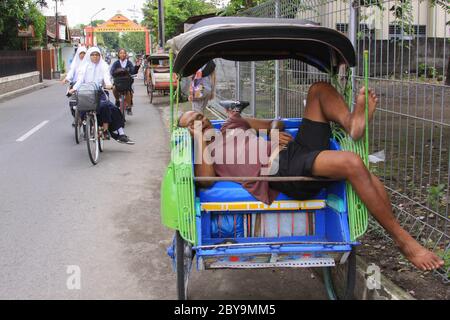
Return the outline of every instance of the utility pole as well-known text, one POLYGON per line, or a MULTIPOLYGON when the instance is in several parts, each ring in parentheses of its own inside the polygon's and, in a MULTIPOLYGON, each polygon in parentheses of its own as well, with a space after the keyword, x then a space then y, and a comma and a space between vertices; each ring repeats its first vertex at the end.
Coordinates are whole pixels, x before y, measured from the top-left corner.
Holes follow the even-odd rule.
POLYGON ((55 2, 55 43, 54 45, 56 49, 57 62, 56 65, 56 71, 59 71, 59 60, 58 41, 59 35, 58 16, 58 8, 57 3, 58 5, 58 0, 54 0, 55 2))
POLYGON ((165 41, 164 36, 164 13, 163 0, 158 0, 158 32, 159 48, 164 48, 165 41))

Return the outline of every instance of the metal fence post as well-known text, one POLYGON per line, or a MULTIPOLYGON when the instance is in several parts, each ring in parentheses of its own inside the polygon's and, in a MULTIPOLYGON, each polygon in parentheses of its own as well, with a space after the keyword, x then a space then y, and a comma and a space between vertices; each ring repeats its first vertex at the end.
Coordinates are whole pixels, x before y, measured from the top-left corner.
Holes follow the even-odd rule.
MULTIPOLYGON (((349 11, 350 15, 348 35, 351 42, 356 51, 357 45, 357 36, 359 21, 359 6, 357 1, 351 1, 349 4, 349 11)), ((355 102, 356 84, 355 77, 357 69, 356 67, 352 67, 352 74, 351 78, 352 84, 352 104, 350 107, 352 111, 355 102)), ((358 59, 357 62, 358 65, 358 59)))
MULTIPOLYGON (((275 109, 275 117, 279 117, 279 92, 280 88, 279 87, 279 60, 275 60, 275 109)), ((280 18, 280 0, 276 0, 275 3, 275 16, 276 18, 280 18)))
POLYGON ((235 64, 236 75, 235 80, 235 100, 240 100, 240 65, 238 61, 236 61, 235 64))
POLYGON ((256 65, 254 61, 252 61, 251 64, 251 96, 252 116, 255 117, 256 117, 256 65))

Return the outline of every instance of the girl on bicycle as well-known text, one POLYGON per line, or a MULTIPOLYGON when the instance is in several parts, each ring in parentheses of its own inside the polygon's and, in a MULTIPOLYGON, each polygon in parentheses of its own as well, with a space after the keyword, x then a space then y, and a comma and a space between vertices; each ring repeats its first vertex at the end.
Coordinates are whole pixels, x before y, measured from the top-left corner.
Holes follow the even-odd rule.
POLYGON ((77 81, 79 69, 82 64, 84 58, 87 51, 86 47, 82 46, 79 46, 77 50, 70 67, 70 69, 66 76, 62 81, 64 83, 69 83, 73 84, 77 81))
MULTIPOLYGON (((107 63, 102 58, 100 50, 96 47, 91 47, 86 54, 88 57, 82 65, 79 72, 77 81, 69 93, 74 93, 84 83, 94 82, 106 89, 111 89, 112 85, 107 63)), ((109 139, 110 134, 119 143, 133 144, 135 143, 125 135, 124 129, 124 120, 119 109, 114 106, 109 100, 108 96, 103 93, 101 97, 99 107, 97 110, 98 122, 103 128, 105 139, 109 139)))
MULTIPOLYGON (((135 67, 132 62, 128 58, 126 50, 122 48, 118 51, 119 60, 115 61, 111 67, 110 73, 113 77, 118 74, 125 72, 131 76, 137 74, 140 68, 141 60, 137 59, 135 67)), ((133 84, 133 79, 131 79, 130 87, 128 91, 125 92, 125 101, 127 105, 127 114, 132 116, 133 97, 133 93, 131 87, 132 82, 133 84)), ((116 101, 116 106, 119 107, 120 105, 120 96, 121 92, 113 88, 113 93, 115 97, 116 101)))
MULTIPOLYGON (((78 76, 78 73, 81 66, 84 58, 87 51, 86 47, 82 46, 79 46, 74 56, 73 60, 71 64, 70 69, 65 78, 61 81, 63 84, 70 83, 70 85, 69 89, 71 89, 77 80, 78 76)), ((69 104, 69 108, 73 117, 75 114, 73 109, 69 104)), ((75 123, 71 124, 75 126, 75 123)))

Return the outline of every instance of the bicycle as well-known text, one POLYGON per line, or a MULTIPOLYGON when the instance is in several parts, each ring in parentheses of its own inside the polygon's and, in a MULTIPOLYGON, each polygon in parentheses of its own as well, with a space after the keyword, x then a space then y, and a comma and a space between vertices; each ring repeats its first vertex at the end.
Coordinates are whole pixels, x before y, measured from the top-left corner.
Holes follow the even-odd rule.
POLYGON ((81 104, 79 97, 79 92, 75 93, 75 98, 77 105, 75 109, 75 117, 76 121, 75 130, 77 143, 81 142, 80 134, 81 130, 78 128, 83 127, 84 134, 86 138, 87 149, 90 160, 93 165, 97 165, 99 158, 99 154, 104 151, 104 133, 103 128, 99 126, 96 112, 98 104, 100 103, 100 95, 104 94, 109 100, 109 95, 105 92, 103 88, 90 84, 86 84, 88 93, 84 94, 81 104), (84 121, 82 120, 81 113, 84 113, 84 121))
POLYGON ((119 93, 119 108, 125 122, 126 120, 126 111, 131 107, 127 105, 126 100, 126 93, 128 92, 132 92, 132 79, 136 77, 136 75, 131 75, 127 74, 127 75, 118 76, 114 78, 114 85, 116 89, 119 93))
POLYGON ((104 151, 104 141, 103 128, 99 127, 97 119, 96 111, 89 111, 86 115, 86 138, 87 146, 89 157, 93 165, 97 165, 99 158, 99 153, 104 151))
MULTIPOLYGON (((77 99, 76 95, 72 95, 67 91, 66 95, 69 99, 69 106, 74 119, 73 128, 74 126, 75 140, 76 144, 79 144, 85 136, 85 123, 83 123, 83 120, 80 113, 77 108, 77 99)), ((74 83, 70 83, 69 90, 72 88, 74 83)))

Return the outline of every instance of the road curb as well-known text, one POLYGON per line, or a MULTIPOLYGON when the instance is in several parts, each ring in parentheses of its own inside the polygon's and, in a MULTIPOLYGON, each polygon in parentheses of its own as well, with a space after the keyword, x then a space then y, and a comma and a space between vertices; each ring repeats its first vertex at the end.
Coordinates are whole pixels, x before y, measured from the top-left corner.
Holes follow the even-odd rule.
MULTIPOLYGON (((369 289, 368 284, 368 278, 378 266, 371 264, 370 265, 362 258, 358 256, 356 258, 356 281, 354 293, 354 300, 416 300, 413 296, 408 293, 395 284, 389 279, 380 273, 378 279, 375 274, 373 277, 376 282, 380 281, 377 289, 369 289), (373 267, 370 271, 368 267, 373 267)), ((333 281, 337 292, 343 292, 346 284, 346 274, 343 269, 338 266, 332 272, 333 281)))
POLYGON ((355 292, 355 298, 363 300, 416 300, 414 297, 398 286, 389 279, 382 274, 380 274, 380 284, 379 289, 375 289, 369 290, 367 284, 367 278, 368 276, 367 271, 369 266, 363 258, 357 256, 357 278, 355 292))

